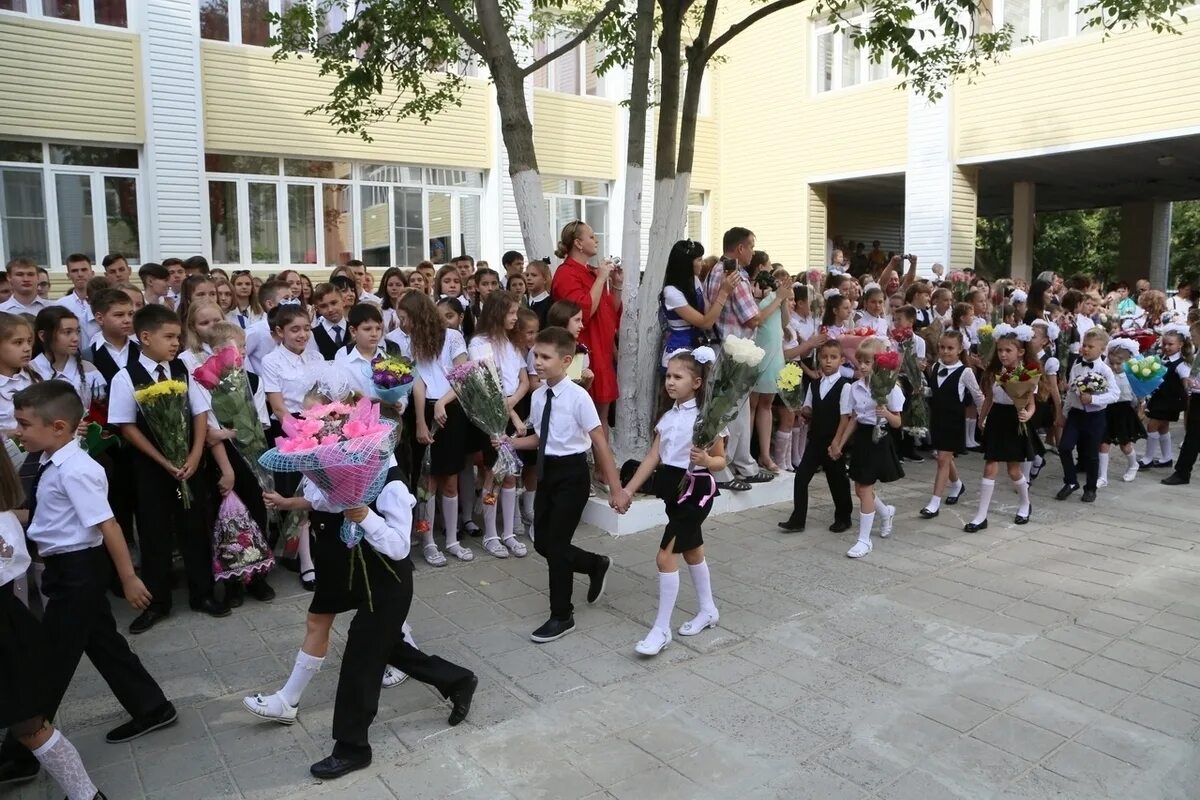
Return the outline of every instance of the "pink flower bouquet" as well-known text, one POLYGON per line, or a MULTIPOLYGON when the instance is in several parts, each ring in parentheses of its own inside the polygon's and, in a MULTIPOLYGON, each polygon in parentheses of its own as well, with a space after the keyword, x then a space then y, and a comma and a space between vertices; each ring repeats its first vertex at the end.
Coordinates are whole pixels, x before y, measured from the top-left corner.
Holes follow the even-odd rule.
POLYGON ((273 481, 271 473, 259 467, 259 459, 267 449, 267 439, 256 409, 241 354, 237 347, 230 345, 217 351, 193 372, 193 378, 211 393, 212 411, 222 427, 235 432, 234 445, 255 473, 260 485, 267 490, 273 490, 273 481))
POLYGON ((521 474, 522 466, 515 448, 505 438, 510 418, 500 377, 493 363, 486 360, 467 361, 453 368, 447 376, 464 411, 472 423, 490 438, 500 439, 501 443, 497 450, 497 459, 492 468, 495 483, 500 483, 508 476, 521 474))

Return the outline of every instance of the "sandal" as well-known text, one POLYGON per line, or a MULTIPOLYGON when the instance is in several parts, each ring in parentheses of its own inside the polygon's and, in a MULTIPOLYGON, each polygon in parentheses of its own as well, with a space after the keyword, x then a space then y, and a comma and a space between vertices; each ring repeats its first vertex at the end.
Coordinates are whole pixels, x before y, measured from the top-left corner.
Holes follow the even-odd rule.
POLYGON ((484 550, 495 557, 504 559, 509 557, 509 550, 502 544, 498 538, 484 540, 482 545, 484 550))
POLYGON ((764 483, 772 481, 776 476, 775 474, 767 471, 760 471, 757 475, 745 477, 743 480, 748 483, 752 484, 757 483, 764 483))
POLYGON ((736 492, 742 492, 751 490, 752 486, 746 481, 740 478, 735 478, 729 481, 718 483, 718 488, 736 492))
POLYGON ((460 561, 467 562, 474 560, 474 554, 472 550, 458 543, 446 546, 446 551, 458 558, 460 561))
POLYGON ((503 544, 512 555, 518 558, 526 557, 528 551, 525 545, 520 542, 513 536, 503 540, 503 544))
POLYGON ((425 560, 430 566, 437 567, 443 567, 447 565, 447 560, 444 555, 439 549, 436 544, 429 544, 424 547, 423 554, 425 560))

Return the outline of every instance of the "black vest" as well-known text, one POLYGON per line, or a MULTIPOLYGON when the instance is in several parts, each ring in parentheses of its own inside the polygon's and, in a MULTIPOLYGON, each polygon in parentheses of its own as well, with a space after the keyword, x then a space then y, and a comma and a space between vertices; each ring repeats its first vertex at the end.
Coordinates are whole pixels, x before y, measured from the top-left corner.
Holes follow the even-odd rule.
POLYGON ((973 401, 968 398, 959 398, 959 386, 963 372, 968 368, 964 365, 957 368, 938 385, 937 374, 943 368, 940 363, 936 363, 929 373, 928 384, 931 389, 931 396, 929 400, 930 416, 935 419, 945 415, 955 418, 961 418, 965 402, 970 401, 973 405, 973 401))
MULTIPOLYGON (((92 363, 103 376, 107 384, 111 385, 112 380, 121 369, 117 364, 106 346, 99 343, 92 346, 92 363)), ((127 363, 136 362, 140 355, 140 349, 134 341, 128 341, 127 363)))
POLYGON ((919 331, 932 324, 933 316, 932 307, 925 309, 916 309, 916 315, 913 327, 914 332, 919 331))
MULTIPOLYGON (((323 358, 327 361, 333 361, 341 344, 335 343, 323 324, 317 324, 312 327, 312 335, 323 358)), ((338 324, 342 326, 344 340, 352 343, 348 330, 348 325, 344 319, 338 324)))
POLYGON ((553 302, 552 297, 548 294, 542 301, 530 302, 529 307, 538 316, 539 322, 539 329, 544 329, 547 325, 547 318, 549 309, 553 302))
POLYGON ((852 382, 849 379, 841 375, 824 397, 820 397, 820 380, 814 381, 811 387, 812 395, 812 415, 809 434, 810 445, 814 442, 822 443, 823 448, 832 442, 841 420, 840 399, 843 388, 852 382))
MULTIPOLYGON (((138 358, 131 355, 126 367, 135 391, 156 383, 156 379, 142 365, 138 358)), ((170 379, 180 381, 187 386, 190 382, 189 374, 187 368, 182 361, 177 358, 169 362, 170 379)), ((161 454, 161 449, 153 432, 144 417, 139 405, 136 414, 136 424, 141 433, 150 441, 155 443, 161 454)), ((192 416, 189 409, 186 431, 189 431, 189 443, 192 420, 192 416)), ((135 455, 145 458, 144 454, 134 448, 135 455)), ((186 407, 190 409, 190 402, 186 407)))

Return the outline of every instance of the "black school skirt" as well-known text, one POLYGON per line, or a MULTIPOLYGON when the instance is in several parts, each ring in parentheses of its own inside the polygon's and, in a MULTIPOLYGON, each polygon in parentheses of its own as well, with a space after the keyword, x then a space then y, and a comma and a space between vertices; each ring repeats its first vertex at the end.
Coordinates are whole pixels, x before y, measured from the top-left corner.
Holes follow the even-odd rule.
MULTIPOLYGON (((466 443, 467 429, 469 424, 460 404, 456 401, 446 406, 447 422, 435 433, 433 444, 429 446, 431 453, 430 474, 436 476, 456 475, 462 471, 467 459, 466 443)), ((412 438, 412 462, 414 474, 418 474, 425 454, 426 446, 419 443, 414 431, 412 438)), ((427 400, 425 406, 425 421, 431 432, 434 424, 434 413, 435 401, 427 400)))
POLYGON ((686 469, 660 464, 656 469, 653 477, 655 494, 665 503, 668 522, 660 542, 660 550, 672 545, 672 553, 681 553, 695 549, 703 544, 702 525, 709 515, 715 498, 719 493, 713 476, 705 470, 696 473, 694 489, 686 499, 679 501, 680 488, 686 474, 686 469), (707 502, 700 504, 706 496, 707 502))
POLYGON ((1123 445, 1147 438, 1146 432, 1134 406, 1130 402, 1119 401, 1106 407, 1106 432, 1105 441, 1111 444, 1123 445))
POLYGON ((935 451, 945 451, 956 453, 966 449, 965 423, 965 414, 961 411, 954 413, 933 413, 931 408, 929 431, 932 445, 935 451))
POLYGON ((1032 441, 1032 422, 1027 422, 1024 434, 1021 433, 1016 407, 1008 404, 993 403, 985 423, 983 441, 985 461, 1010 463, 1034 460, 1035 450, 1032 441))
POLYGON ((310 521, 313 538, 312 555, 318 578, 308 611, 315 614, 337 614, 364 607, 385 608, 400 586, 398 576, 402 580, 406 571, 411 576, 411 560, 394 561, 379 553, 364 539, 355 548, 348 548, 340 537, 343 515, 318 512, 310 512, 310 521))
POLYGON ((45 649, 40 626, 31 613, 14 595, 13 582, 0 586, 0 729, 44 715, 48 705, 43 677, 44 673, 45 649))
POLYGON ((872 485, 878 482, 889 483, 905 477, 897 452, 894 438, 886 434, 877 442, 873 440, 874 425, 857 423, 851 440, 849 476, 854 483, 860 485, 872 485))

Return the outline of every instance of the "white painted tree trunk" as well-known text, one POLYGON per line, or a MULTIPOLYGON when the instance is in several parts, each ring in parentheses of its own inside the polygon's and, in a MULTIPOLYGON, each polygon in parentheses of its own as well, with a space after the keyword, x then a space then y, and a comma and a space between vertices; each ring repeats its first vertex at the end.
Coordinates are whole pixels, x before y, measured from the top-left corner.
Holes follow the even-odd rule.
POLYGON ((653 405, 646 411, 644 384, 640 380, 641 364, 650 358, 646 341, 642 336, 628 334, 640 329, 639 320, 643 318, 639 301, 642 295, 641 274, 642 191, 644 168, 641 164, 627 163, 625 177, 624 210, 621 255, 625 279, 622 290, 622 318, 618 360, 618 383, 621 388, 621 411, 620 424, 616 427, 614 444, 619 460, 642 457, 648 448, 649 431, 652 424, 653 405))
POLYGON ((511 175, 513 193, 527 256, 529 260, 548 258, 552 256, 555 248, 550 230, 550 224, 547 214, 540 176, 536 170, 522 170, 511 175))

